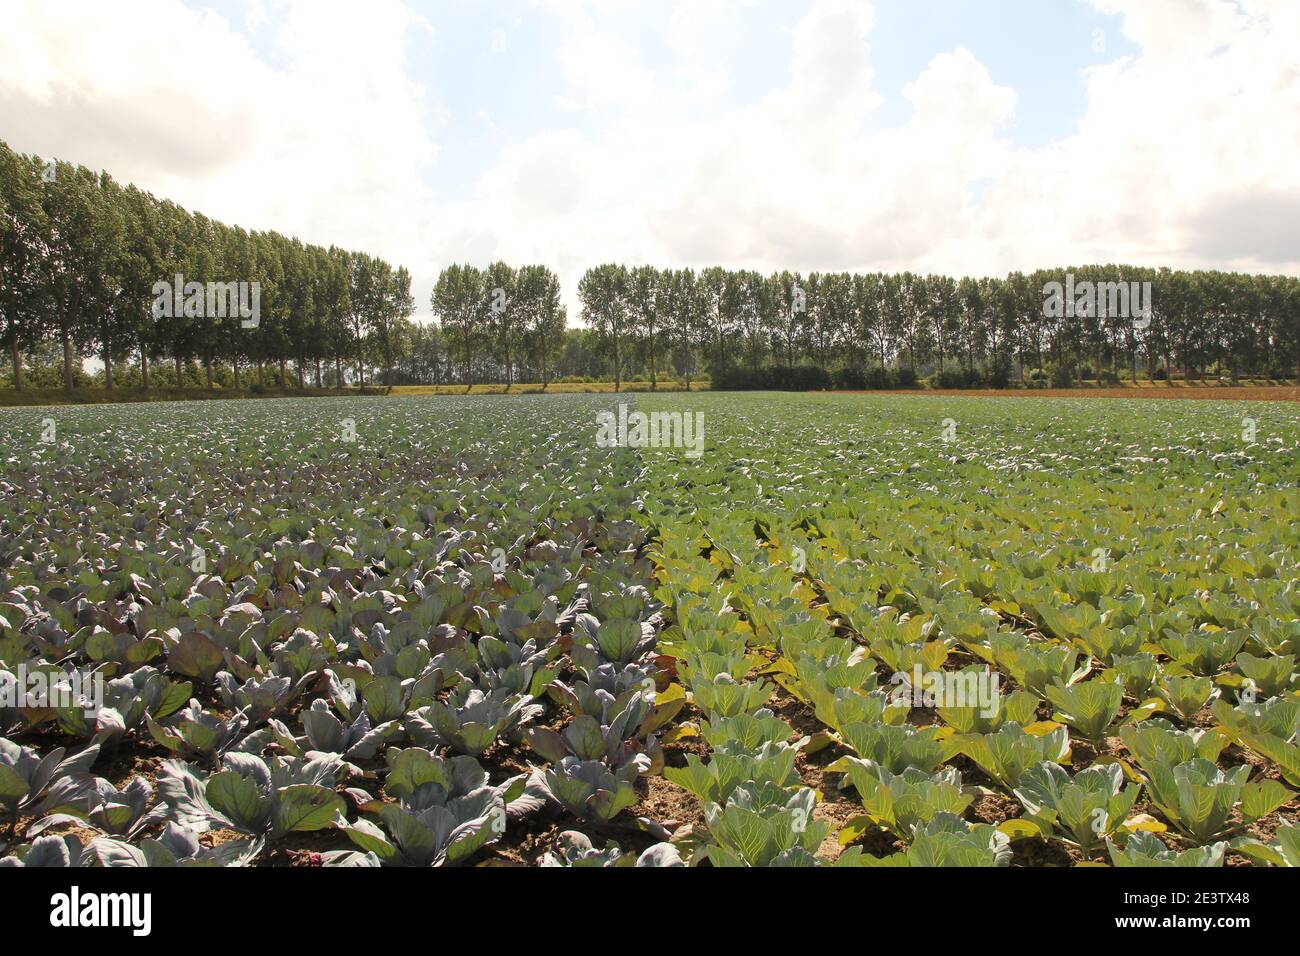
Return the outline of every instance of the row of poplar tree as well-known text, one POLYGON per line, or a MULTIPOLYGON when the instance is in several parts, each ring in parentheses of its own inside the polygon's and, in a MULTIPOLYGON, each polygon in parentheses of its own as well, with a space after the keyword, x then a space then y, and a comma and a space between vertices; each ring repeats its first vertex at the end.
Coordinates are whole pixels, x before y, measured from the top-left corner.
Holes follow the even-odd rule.
POLYGON ((662 270, 606 265, 588 271, 578 287, 585 321, 605 339, 617 375, 625 356, 647 366, 652 380, 665 357, 678 375, 701 355, 717 381, 720 370, 758 371, 766 366, 809 366, 821 370, 936 372, 950 382, 1007 385, 1014 370, 1058 368, 1068 376, 1103 378, 1142 367, 1168 374, 1269 375, 1277 379, 1300 375, 1300 280, 1289 276, 1142 268, 1122 265, 1086 266, 980 279, 905 273, 782 273, 769 275, 743 270, 662 270))
POLYGON ((182 369, 194 360, 204 369, 210 387, 217 366, 227 366, 239 387, 242 369, 254 368, 257 382, 263 382, 266 366, 278 366, 280 382, 288 381, 287 363, 293 361, 300 388, 311 374, 320 385, 323 363, 334 365, 334 379, 342 381, 344 363, 355 363, 359 377, 364 375, 363 349, 373 349, 392 365, 395 328, 414 312, 409 271, 364 253, 303 243, 273 231, 248 231, 213 220, 85 167, 19 154, 0 142, 0 337, 10 357, 12 385, 23 387, 23 354, 60 349, 64 384, 70 387, 83 378, 82 360, 92 354, 102 361, 104 386, 114 388, 116 367, 132 358, 139 363, 142 385, 149 388, 151 365, 168 358, 174 365, 172 384, 184 384, 182 369), (258 282, 261 314, 250 329, 236 311, 221 319, 182 312, 157 318, 158 283, 174 283, 178 275, 187 283, 258 282))
POLYGON ((1049 367, 1096 378, 1142 367, 1190 376, 1208 373, 1288 377, 1300 368, 1300 282, 1295 277, 1092 265, 982 279, 900 273, 760 273, 748 270, 597 266, 583 275, 576 290, 584 328, 570 328, 558 277, 544 265, 451 265, 439 273, 430 302, 437 325, 412 321, 411 273, 370 255, 226 225, 83 167, 17 153, 0 142, 0 339, 9 353, 12 385, 23 387, 24 357, 59 353, 63 383, 70 387, 85 377, 82 358, 98 357, 105 387, 113 388, 123 363, 134 363, 130 380, 149 388, 151 376, 168 384, 264 381, 269 367, 278 385, 366 384, 368 375, 393 382, 551 381, 561 376, 690 380, 706 371, 717 381, 738 381, 765 368, 812 368, 829 373, 885 371, 936 372, 945 383, 1009 384, 1015 374, 1049 367), (179 276, 189 283, 257 282, 261 314, 253 328, 236 314, 156 316, 157 284, 179 276), (1049 288, 1097 288, 1091 300, 1053 307, 1049 288), (1118 283, 1136 291, 1149 283, 1149 300, 1118 298, 1118 283))

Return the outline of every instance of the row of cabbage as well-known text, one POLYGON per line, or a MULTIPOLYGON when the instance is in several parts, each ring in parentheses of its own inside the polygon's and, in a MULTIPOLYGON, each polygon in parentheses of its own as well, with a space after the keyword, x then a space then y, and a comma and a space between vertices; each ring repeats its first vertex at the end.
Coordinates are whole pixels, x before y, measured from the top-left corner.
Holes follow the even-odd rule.
POLYGON ((1006 865, 1019 841, 1050 841, 1116 865, 1221 865, 1229 851, 1275 866, 1300 862, 1295 830, 1276 815, 1296 808, 1300 599, 1285 458, 1274 445, 1233 452, 1101 414, 1099 427, 1057 415, 1032 450, 1022 445, 1026 425, 984 421, 980 441, 956 446, 916 443, 930 410, 916 404, 865 443, 844 435, 863 421, 834 400, 799 399, 773 424, 757 398, 709 397, 712 450, 702 461, 594 450, 586 426, 593 400, 565 399, 562 414, 527 400, 437 404, 448 436, 437 448, 421 442, 422 407, 340 405, 369 443, 340 448, 291 415, 227 423, 226 458, 207 470, 191 467, 198 429, 158 434, 138 411, 120 409, 29 463, 10 460, 0 498, 0 678, 96 670, 109 679, 105 707, 0 708, 0 804, 4 865, 251 864, 304 845, 325 865, 436 865, 471 862, 542 818, 570 824, 540 860, 547 865, 1006 865), (898 676, 945 674, 974 683, 991 672, 1015 687, 992 708, 914 705, 898 676), (647 778, 658 773, 700 798, 705 824, 673 833, 635 811, 647 778), (834 834, 798 764, 834 747, 827 779, 855 793, 863 812, 834 834), (776 684, 824 729, 800 736, 772 711, 776 684), (997 826, 974 819, 974 802, 988 795, 1016 808, 997 826), (881 830, 902 852, 867 854, 860 838, 881 830), (122 765, 160 752, 168 758, 147 774, 122 765), (665 742, 698 752, 665 767, 665 742), (703 719, 681 722, 687 702, 703 719))
MULTIPOLYGON (((701 836, 703 854, 716 865, 809 866, 832 864, 827 854, 818 855, 831 832, 830 823, 816 813, 818 793, 803 784, 796 768, 796 756, 836 744, 848 752, 828 769, 843 773, 860 794, 867 815, 908 843, 907 851, 879 859, 854 846, 832 859, 835 866, 910 865, 1002 866, 1009 862, 1008 838, 991 826, 970 824, 960 816, 971 799, 963 793, 959 771, 939 768, 949 752, 931 729, 915 730, 906 724, 909 707, 892 705, 888 693, 878 686, 875 661, 790 592, 788 568, 767 562, 767 548, 729 536, 714 537, 693 526, 664 525, 656 555, 666 594, 672 598, 679 624, 665 633, 665 640, 680 635, 680 668, 693 702, 705 716, 700 730, 708 746, 707 757, 689 756, 684 770, 666 769, 666 777, 696 794, 704 804, 708 831, 701 836), (766 707, 777 689, 769 676, 813 710, 828 731, 796 738, 791 726, 766 707)), ((842 840, 859 835, 852 823, 840 835, 842 840)))
MULTIPOLYGON (((750 662, 814 712, 829 742, 844 753, 827 768, 858 793, 865 812, 841 831, 841 844, 879 828, 908 847, 886 862, 994 864, 1009 860, 1008 841, 1043 840, 1067 844, 1084 861, 1107 859, 1115 865, 1221 865, 1229 851, 1276 866, 1297 862, 1297 829, 1273 814, 1297 808, 1300 704, 1295 685, 1300 616, 1295 528, 1278 522, 1288 507, 1284 456, 1249 448, 1247 468, 1212 476, 1183 460, 1164 472, 1165 496, 1147 494, 1148 473, 1114 477, 1084 500, 1073 475, 1033 468, 992 492, 987 458, 1004 451, 996 427, 966 460, 942 447, 916 445, 910 464, 861 484, 843 467, 844 441, 829 447, 816 434, 850 423, 843 406, 821 399, 814 418, 766 420, 760 437, 734 404, 722 403, 720 448, 710 467, 667 467, 657 477, 655 526, 666 561, 660 578, 719 593, 742 612, 756 658, 750 662), (1015 690, 982 707, 934 706, 911 688, 934 676, 972 688, 993 673, 1015 690), (987 794, 1016 801, 1014 816, 995 827, 965 820, 974 801, 987 794), (1234 483, 1254 489, 1249 505, 1202 507, 1234 483), (1175 527, 1182 515, 1210 523, 1218 538, 1175 527), (1168 481, 1180 468, 1204 485, 1168 481), (1101 561, 1090 544, 1100 540, 1112 545, 1101 561), (981 782, 963 781, 959 766, 976 772, 981 782)), ((1220 456, 1201 455, 1203 463, 1222 468, 1220 456)))
MULTIPOLYGON (((318 440, 320 425, 284 416, 237 424, 226 460, 199 474, 188 468, 195 432, 152 433, 134 409, 105 410, 120 430, 88 427, 10 474, 0 514, 4 590, 0 602, 0 700, 23 703, 0 708, 0 851, 4 865, 249 865, 285 850, 326 866, 437 865, 471 862, 527 819, 556 815, 597 836, 565 832, 541 859, 547 865, 674 865, 677 855, 665 843, 631 855, 601 837, 637 800, 636 780, 662 759, 654 735, 683 703, 657 699, 654 644, 658 618, 628 486, 638 471, 634 455, 593 448, 579 419, 526 406, 536 430, 521 433, 519 407, 462 405, 450 444, 424 448, 414 430, 423 418, 407 406, 397 416, 357 401, 339 409, 372 440, 352 448, 318 440), (148 448, 110 464, 112 443, 129 427, 148 448), (34 678, 68 693, 35 706, 24 695, 34 678), (539 765, 508 773, 501 761, 530 747, 539 765), (75 697, 92 677, 105 679, 103 701, 75 697), (119 494, 124 471, 146 492, 133 503, 119 494), (564 467, 557 481, 538 480, 542 465, 564 467), (79 527, 59 526, 59 517, 76 509, 79 527), (190 502, 178 495, 188 481, 197 486, 190 502)), ((667 834, 648 820, 620 824, 642 845, 667 834)))

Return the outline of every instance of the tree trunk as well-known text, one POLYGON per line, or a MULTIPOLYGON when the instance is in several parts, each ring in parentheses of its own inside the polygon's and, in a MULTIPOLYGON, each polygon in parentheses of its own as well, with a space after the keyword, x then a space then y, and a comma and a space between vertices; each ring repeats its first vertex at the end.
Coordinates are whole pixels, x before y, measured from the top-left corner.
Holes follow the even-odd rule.
POLYGON ((205 364, 207 387, 210 392, 214 387, 213 374, 213 366, 211 356, 205 358, 205 364))
POLYGON ((300 391, 305 390, 304 367, 304 360, 300 358, 296 362, 297 368, 298 387, 300 391))
POLYGON ((73 349, 70 335, 66 328, 62 332, 62 338, 64 365, 64 381, 65 389, 70 391, 74 388, 73 371, 73 349))
POLYGON ((184 373, 183 375, 184 363, 182 357, 178 351, 174 358, 175 363, 176 381, 176 386, 178 389, 183 387, 184 381, 184 373))
POLYGON ((288 385, 287 380, 287 359, 282 356, 279 360, 279 370, 280 374, 279 387, 282 389, 287 389, 288 385))
POLYGON ((142 387, 144 391, 148 391, 150 387, 150 372, 149 359, 146 349, 142 344, 140 351, 142 387))
POLYGON ((233 382, 234 388, 238 391, 241 387, 241 381, 238 354, 232 354, 233 382))
POLYGON ((23 391, 23 379, 22 356, 18 344, 18 340, 16 330, 11 338, 10 347, 10 352, 14 375, 14 387, 16 391, 23 391))
POLYGON ((105 368, 105 387, 108 392, 114 390, 113 367, 113 363, 111 349, 111 342, 108 336, 105 334, 102 355, 105 368))
POLYGON ((322 388, 322 382, 321 359, 316 356, 315 363, 315 386, 318 390, 322 388))

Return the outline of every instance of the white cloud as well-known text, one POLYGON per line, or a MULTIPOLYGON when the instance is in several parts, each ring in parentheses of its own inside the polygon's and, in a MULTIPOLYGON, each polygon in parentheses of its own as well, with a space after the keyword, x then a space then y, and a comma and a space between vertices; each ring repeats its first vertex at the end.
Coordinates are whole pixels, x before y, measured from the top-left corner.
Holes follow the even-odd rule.
MULTIPOLYGON (((252 228, 272 228, 313 241, 365 248, 401 261, 418 239, 418 221, 410 221, 410 210, 429 194, 422 170, 437 154, 427 130, 425 92, 403 69, 403 47, 411 32, 429 27, 396 0, 369 3, 364 13, 345 3, 294 0, 282 5, 274 40, 278 63, 272 66, 256 54, 243 34, 216 13, 191 10, 176 0, 152 0, 125 5, 70 1, 55 5, 21 0, 0 5, 0 114, 5 117, 4 135, 18 148, 108 169, 114 175, 222 220, 252 228)), ((252 3, 246 17, 252 23, 267 23, 266 8, 252 3)))
POLYGON ((1295 214, 1300 185, 1300 77, 1291 46, 1297 19, 1294 4, 1247 0, 1239 5, 1225 0, 1095 0, 1100 9, 1122 15, 1124 32, 1142 47, 1142 54, 1092 69, 1088 78, 1089 105, 1076 134, 1041 150, 1018 153, 985 196, 980 235, 999 242, 1010 265, 1025 268, 1044 262, 1114 261, 1291 272, 1300 270, 1300 235, 1295 214), (1235 231, 1231 242, 1214 233, 1223 227, 1235 231))
MULTIPOLYGON (((404 50, 434 27, 398 0, 369 4, 364 13, 333 3, 249 0, 242 28, 273 36, 273 57, 260 56, 240 28, 171 0, 113 6, 17 1, 0 6, 0 114, 14 146, 96 165, 222 219, 371 250, 413 269, 422 313, 435 272, 450 260, 538 260, 558 268, 571 306, 582 270, 605 260, 701 266, 715 263, 761 269, 901 269, 991 273, 1092 260, 1300 271, 1300 72, 1292 49, 1300 28, 1300 4, 1282 0, 1092 0, 1142 52, 1089 70, 1086 109, 1071 135, 1035 149, 1016 148, 1006 133, 1018 96, 966 47, 940 50, 903 91, 911 113, 889 129, 874 119, 881 100, 873 69, 874 7, 868 0, 814 0, 791 32, 784 59, 770 64, 771 91, 740 88, 727 66, 744 47, 756 0, 678 0, 669 11, 653 0, 532 0, 559 28, 552 81, 568 115, 542 134, 521 139, 463 90, 425 90, 404 50), (492 131, 496 151, 471 190, 439 204, 431 189, 443 124, 442 97, 492 131), (186 37, 183 56, 166 56, 176 37, 186 37)), ((512 27, 511 54, 528 35, 512 27)))
MULTIPOLYGON (((871 63, 872 5, 861 0, 818 0, 793 30, 787 83, 763 99, 693 120, 674 87, 661 76, 646 77, 634 55, 617 70, 595 70, 569 78, 579 91, 598 84, 602 100, 586 103, 593 116, 608 102, 626 102, 638 121, 634 129, 612 122, 582 145, 590 159, 585 198, 546 226, 578 262, 639 259, 698 266, 713 262, 761 268, 881 268, 993 273, 1085 260, 1287 271, 1300 270, 1300 147, 1300 74, 1291 48, 1300 16, 1286 0, 1095 0, 1101 10, 1122 16, 1122 29, 1143 52, 1091 70, 1087 76, 1088 106, 1074 134, 1038 149, 1016 149, 1003 132, 1018 99, 965 47, 938 53, 904 92, 913 112, 904 125, 872 132, 867 121, 879 101, 871 63), (654 110, 635 109, 653 89, 654 110)), ((627 49, 579 0, 568 0, 564 14, 584 24, 588 44, 608 50, 627 49)), ((693 20, 683 4, 670 20, 669 43, 684 50, 708 49, 707 31, 688 32, 693 20)))

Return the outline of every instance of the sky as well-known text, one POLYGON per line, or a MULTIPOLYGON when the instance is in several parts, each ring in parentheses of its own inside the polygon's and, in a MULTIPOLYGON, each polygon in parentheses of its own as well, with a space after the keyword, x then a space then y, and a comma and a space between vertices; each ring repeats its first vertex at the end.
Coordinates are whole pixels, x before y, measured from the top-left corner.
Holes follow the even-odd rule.
POLYGON ((543 263, 558 271, 573 315, 581 272, 604 261, 670 267, 932 272, 984 276, 1094 262, 1300 274, 1300 3, 1295 0, 423 0, 4 0, 0 5, 0 137, 13 148, 92 166, 228 223, 371 252, 412 271, 418 317, 427 317, 433 281, 449 262, 543 263))

